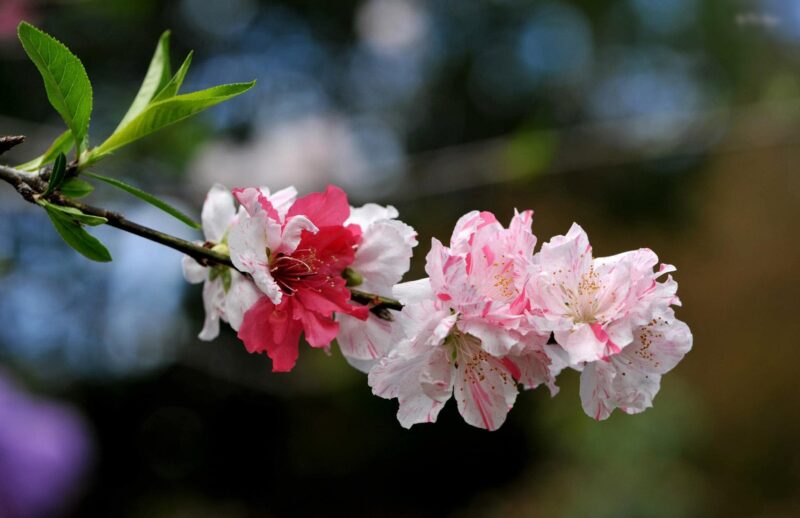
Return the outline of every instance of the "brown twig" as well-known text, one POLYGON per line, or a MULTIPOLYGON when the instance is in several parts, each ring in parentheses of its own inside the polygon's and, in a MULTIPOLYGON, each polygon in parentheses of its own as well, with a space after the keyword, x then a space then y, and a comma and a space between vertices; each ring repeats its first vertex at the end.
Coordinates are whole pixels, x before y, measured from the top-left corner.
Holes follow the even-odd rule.
POLYGON ((351 288, 351 299, 361 304, 370 306, 371 310, 383 318, 391 315, 387 313, 385 314, 380 313, 380 309, 401 311, 403 309, 403 305, 398 301, 392 298, 384 297, 354 289, 351 288))
POLYGON ((24 142, 25 138, 24 136, 5 136, 0 138, 0 156, 6 152, 16 146, 24 142))

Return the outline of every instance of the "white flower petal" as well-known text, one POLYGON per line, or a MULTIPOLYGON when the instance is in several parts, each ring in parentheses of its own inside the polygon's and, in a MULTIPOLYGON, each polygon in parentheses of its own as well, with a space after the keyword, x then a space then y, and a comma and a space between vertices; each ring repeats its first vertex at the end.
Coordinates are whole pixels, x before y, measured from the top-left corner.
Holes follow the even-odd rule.
POLYGON ((278 253, 290 254, 295 251, 301 239, 303 231, 307 231, 315 234, 320 230, 307 217, 298 215, 288 219, 282 231, 281 241, 280 245, 272 249, 278 253))
POLYGON ((347 356, 343 355, 348 364, 357 370, 361 372, 366 374, 370 372, 380 361, 380 359, 362 360, 347 356))
POLYGON ((279 287, 270 274, 267 253, 267 230, 270 220, 264 216, 250 217, 244 213, 240 213, 240 217, 229 231, 228 242, 232 261, 237 270, 251 274, 258 288, 266 294, 274 304, 278 304, 283 296, 279 287))
POLYGON ((434 296, 430 281, 427 277, 416 280, 398 284, 393 287, 392 295, 405 305, 411 305, 426 300, 432 300, 434 296))
POLYGON ((222 283, 219 279, 206 282, 203 287, 203 301, 205 312, 205 320, 204 325, 198 337, 200 339, 206 341, 210 341, 216 338, 219 333, 220 308, 223 303, 225 295, 222 283))
POLYGON ((359 225, 362 229, 367 229, 370 225, 379 221, 391 220, 397 218, 399 215, 398 211, 392 206, 383 206, 373 203, 368 203, 361 207, 351 207, 350 215, 345 222, 345 225, 355 224, 359 225))
POLYGON ((244 314, 255 304, 262 295, 256 286, 246 277, 236 272, 231 272, 231 285, 225 297, 224 304, 224 317, 232 328, 236 331, 238 331, 244 318, 244 314))
POLYGON ((420 383, 425 394, 430 398, 443 404, 452 397, 454 380, 454 367, 452 361, 450 348, 440 347, 435 348, 432 353, 428 356, 427 362, 420 373, 420 383))
POLYGON ((442 402, 432 399, 426 395, 420 382, 421 373, 428 363, 429 356, 435 349, 431 347, 421 354, 413 354, 411 344, 407 342, 399 345, 389 356, 383 358, 369 373, 368 380, 374 394, 387 399, 397 398, 399 403, 397 416, 400 423, 404 428, 409 428, 413 425, 419 423, 435 422, 439 412, 443 406, 442 402))
POLYGON ((281 221, 285 219, 286 214, 291 206, 296 200, 298 192, 293 186, 289 186, 272 194, 267 193, 266 195, 268 199, 273 206, 280 217, 281 221))
POLYGON ((354 260, 350 267, 363 277, 363 282, 358 288, 365 291, 381 295, 390 294, 393 286, 399 282, 410 267, 410 261, 412 254, 412 246, 406 242, 405 238, 391 221, 380 221, 367 227, 363 232, 361 241, 356 251, 354 260))
POLYGON ((613 409, 611 402, 612 397, 610 389, 614 376, 614 368, 605 362, 601 361, 587 364, 581 373, 580 382, 580 395, 582 406, 586 414, 597 420, 603 420, 609 417, 613 409))
POLYGON ((230 225, 236 214, 234 198, 231 192, 226 188, 220 184, 215 184, 208 193, 202 211, 201 216, 202 226, 206 240, 216 243, 221 242, 224 235, 230 225))
POLYGON ((208 277, 208 269, 200 264, 194 259, 188 256, 182 256, 182 266, 184 278, 191 284, 197 284, 205 281, 208 277))
POLYGON ((337 314, 337 319, 339 323, 339 333, 337 337, 341 352, 349 360, 356 360, 357 364, 351 363, 364 373, 381 358, 387 354, 393 345, 392 334, 392 322, 380 318, 370 312, 366 322, 347 315, 337 314))
POLYGON ((464 332, 472 335, 480 340, 482 349, 492 355, 501 357, 511 353, 520 344, 521 336, 515 333, 493 324, 487 321, 475 318, 467 319, 459 321, 459 328, 464 332))

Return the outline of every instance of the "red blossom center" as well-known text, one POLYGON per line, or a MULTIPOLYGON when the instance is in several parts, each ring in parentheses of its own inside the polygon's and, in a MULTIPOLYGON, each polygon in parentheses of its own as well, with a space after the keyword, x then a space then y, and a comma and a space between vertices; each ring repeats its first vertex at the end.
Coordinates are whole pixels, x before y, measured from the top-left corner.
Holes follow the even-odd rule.
POLYGON ((298 249, 292 255, 278 254, 275 257, 270 263, 270 273, 283 292, 288 295, 292 295, 297 292, 301 284, 310 280, 310 278, 319 274, 319 269, 321 261, 317 258, 316 251, 312 249, 298 249))

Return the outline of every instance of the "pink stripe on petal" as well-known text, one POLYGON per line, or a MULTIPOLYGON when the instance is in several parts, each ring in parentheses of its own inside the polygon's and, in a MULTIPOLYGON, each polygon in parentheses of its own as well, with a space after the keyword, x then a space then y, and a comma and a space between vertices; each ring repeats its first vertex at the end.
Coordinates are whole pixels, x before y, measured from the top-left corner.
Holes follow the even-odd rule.
POLYGON ((471 392, 476 405, 487 430, 493 430, 493 422, 490 415, 483 406, 489 402, 489 398, 488 395, 478 383, 473 382, 470 387, 471 392))
POLYGON ((508 358, 502 358, 501 362, 509 371, 514 379, 517 381, 521 378, 521 371, 517 365, 513 361, 508 358))

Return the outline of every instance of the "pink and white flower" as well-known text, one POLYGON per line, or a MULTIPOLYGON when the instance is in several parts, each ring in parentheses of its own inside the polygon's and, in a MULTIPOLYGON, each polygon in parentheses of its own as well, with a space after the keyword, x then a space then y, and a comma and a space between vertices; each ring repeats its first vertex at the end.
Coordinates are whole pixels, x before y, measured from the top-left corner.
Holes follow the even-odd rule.
POLYGON ((557 342, 563 351, 564 364, 581 371, 581 397, 584 410, 595 419, 606 419, 615 407, 630 413, 640 412, 649 407, 658 389, 661 375, 674 367, 691 347, 692 337, 687 325, 675 319, 671 305, 681 305, 677 295, 677 283, 668 275, 665 281, 658 278, 675 270, 674 266, 662 264, 654 271, 659 259, 650 249, 642 249, 602 258, 593 258, 587 235, 578 225, 573 225, 566 236, 557 236, 543 246, 537 257, 530 283, 530 289, 534 303, 533 319, 543 329, 552 331, 557 342))
POLYGON ((460 330, 458 314, 436 297, 428 278, 398 285, 394 293, 405 306, 398 317, 394 337, 398 344, 370 370, 368 378, 374 394, 388 399, 397 398, 399 403, 398 420, 402 426, 408 428, 417 423, 435 422, 442 407, 454 395, 460 413, 468 424, 489 430, 495 430, 502 425, 517 396, 517 384, 522 382, 528 389, 547 382, 555 392, 548 366, 549 359, 536 341, 520 352, 500 358, 485 352, 479 339, 460 330))
POLYGON ((459 326, 461 330, 480 339, 484 350, 496 356, 502 356, 523 349, 530 341, 545 344, 549 335, 535 327, 529 317, 530 303, 527 285, 532 271, 533 255, 536 239, 531 231, 532 211, 516 212, 508 228, 504 228, 491 213, 474 211, 460 218, 454 230, 449 249, 434 239, 426 268, 437 298, 451 306, 459 315, 459 326))
POLYGON ((664 264, 658 272, 652 272, 658 258, 649 250, 645 249, 594 260, 588 238, 580 226, 574 223, 566 236, 557 236, 545 243, 537 256, 529 287, 534 307, 534 320, 541 329, 553 332, 556 340, 566 352, 572 365, 604 359, 616 354, 633 341, 633 329, 648 321, 656 307, 680 303, 675 296, 677 286, 671 278, 662 283, 656 282, 659 276, 675 269, 664 264))
MULTIPOLYGON (((233 269, 223 266, 207 267, 201 265, 189 256, 184 256, 182 263, 184 275, 187 281, 194 284, 203 283, 203 301, 206 315, 204 325, 199 335, 200 340, 210 341, 218 336, 220 319, 229 323, 234 330, 239 330, 245 312, 253 305, 260 296, 259 292, 249 279, 233 269)), ((201 214, 202 226, 206 243, 216 250, 221 251, 227 250, 227 235, 230 225, 236 220, 236 210, 232 194, 222 185, 216 184, 210 190, 206 198, 201 214)))
MULTIPOLYGON (((353 263, 348 267, 360 282, 356 287, 360 290, 380 296, 391 297, 393 288, 409 269, 413 246, 417 245, 416 232, 412 227, 396 219, 399 213, 393 206, 384 207, 371 203, 359 208, 352 208, 346 225, 357 225, 361 230, 361 239, 356 249, 353 263)), ((379 359, 387 354, 391 346, 392 321, 370 313, 365 321, 343 314, 337 316, 340 327, 337 339, 342 353, 350 364, 363 372, 367 372, 379 359)))
POLYGON ((273 362, 273 371, 290 371, 296 362, 300 335, 304 333, 306 341, 313 347, 326 349, 338 333, 339 325, 334 319, 334 313, 343 313, 366 319, 368 311, 366 307, 350 304, 350 293, 341 274, 354 261, 354 250, 362 233, 357 225, 344 226, 350 212, 345 192, 330 185, 324 193, 313 193, 295 200, 294 194, 283 191, 270 195, 267 190, 250 188, 234 190, 234 194, 241 204, 238 219, 230 230, 229 243, 231 258, 236 268, 251 275, 263 295, 245 315, 238 335, 249 352, 266 352, 273 362))
POLYGON ((647 324, 637 327, 634 331, 634 341, 619 353, 611 357, 606 361, 598 361, 587 364, 581 373, 580 394, 584 411, 590 416, 598 420, 606 419, 616 407, 630 414, 639 413, 652 406, 652 401, 660 388, 661 376, 676 366, 691 349, 693 340, 691 332, 685 323, 676 319, 672 310, 660 310, 647 324))
POLYGON ((554 394, 557 390, 550 368, 550 359, 544 349, 548 336, 531 326, 527 313, 529 307, 526 290, 536 238, 530 232, 531 212, 516 213, 508 229, 504 229, 491 214, 474 212, 464 216, 456 227, 449 249, 434 238, 425 268, 430 278, 398 285, 394 292, 405 306, 399 316, 395 336, 398 345, 369 372, 369 384, 377 396, 399 399, 398 420, 405 427, 422 422, 434 422, 444 403, 454 394, 460 413, 468 424, 490 430, 498 429, 516 399, 518 382, 531 389, 545 382, 554 394))

